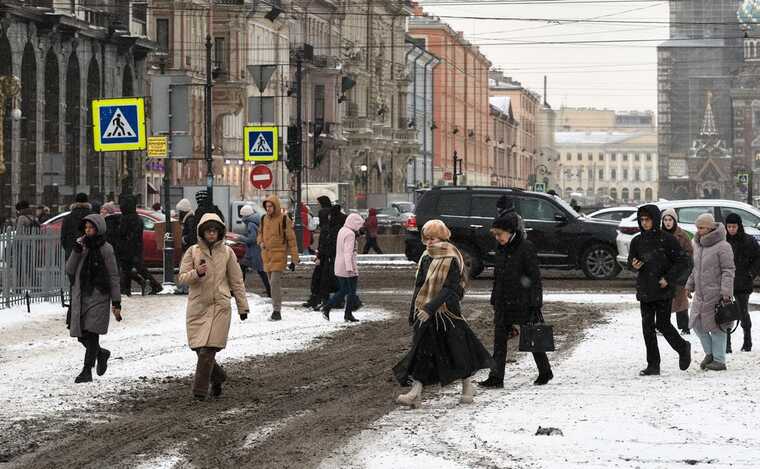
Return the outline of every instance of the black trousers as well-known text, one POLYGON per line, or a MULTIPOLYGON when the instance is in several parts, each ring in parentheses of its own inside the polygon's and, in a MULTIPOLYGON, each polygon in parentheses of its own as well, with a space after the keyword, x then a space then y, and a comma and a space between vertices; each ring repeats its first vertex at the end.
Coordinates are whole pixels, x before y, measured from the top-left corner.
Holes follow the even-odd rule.
POLYGON ((100 348, 99 343, 99 335, 88 331, 83 331, 82 337, 78 337, 77 339, 86 349, 84 360, 84 365, 91 368, 95 365, 100 348))
MULTIPOLYGON (((267 293, 267 295, 271 295, 271 288, 269 280, 267 274, 263 271, 256 271, 262 281, 262 283, 267 293)), ((241 265, 241 269, 243 274, 243 279, 245 283, 247 273, 253 271, 250 267, 242 266, 241 265)))
MULTIPOLYGON (((505 372, 508 344, 513 325, 509 322, 505 322, 504 314, 499 312, 495 312, 494 319, 494 344, 493 353, 494 365, 490 373, 490 377, 503 381, 505 372)), ((532 354, 540 375, 546 374, 551 371, 550 363, 546 352, 538 352, 532 354)))
POLYGON ((660 355, 657 340, 656 330, 660 332, 672 348, 679 353, 687 347, 688 342, 681 337, 670 321, 672 299, 666 300, 640 303, 643 336, 646 348, 646 353, 648 366, 655 368, 660 368, 660 355))
MULTIPOLYGON (((744 336, 744 345, 752 346, 751 335, 751 330, 752 324, 748 308, 748 302, 750 295, 749 293, 736 293, 735 296, 737 305, 741 313, 740 324, 742 328, 744 336)), ((728 334, 727 341, 727 347, 731 347, 731 334, 728 334)))
POLYGON ((371 247, 377 254, 384 254, 378 244, 378 239, 375 237, 366 236, 366 242, 363 249, 363 254, 368 254, 371 247))
POLYGON ((162 285, 150 274, 142 259, 138 259, 134 260, 122 260, 121 262, 122 290, 131 291, 130 281, 135 280, 142 286, 146 280, 149 283, 152 289, 160 291, 162 289, 162 285))
POLYGON ((683 331, 689 331, 689 315, 687 310, 681 311, 676 312, 676 324, 677 328, 683 331))

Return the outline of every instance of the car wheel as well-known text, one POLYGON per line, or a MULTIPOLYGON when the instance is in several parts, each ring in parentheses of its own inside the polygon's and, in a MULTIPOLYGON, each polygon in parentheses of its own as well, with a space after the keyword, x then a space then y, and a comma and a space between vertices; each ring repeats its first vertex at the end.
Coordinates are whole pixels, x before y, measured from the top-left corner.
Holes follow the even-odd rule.
POLYGON ((611 247, 603 244, 593 244, 583 252, 581 259, 581 267, 587 278, 595 280, 607 280, 615 278, 620 273, 621 268, 616 259, 616 253, 611 247))
POLYGON ((457 246, 461 253, 465 264, 465 269, 468 274, 468 277, 473 279, 480 275, 484 269, 483 261, 480 258, 472 248, 465 246, 457 246))

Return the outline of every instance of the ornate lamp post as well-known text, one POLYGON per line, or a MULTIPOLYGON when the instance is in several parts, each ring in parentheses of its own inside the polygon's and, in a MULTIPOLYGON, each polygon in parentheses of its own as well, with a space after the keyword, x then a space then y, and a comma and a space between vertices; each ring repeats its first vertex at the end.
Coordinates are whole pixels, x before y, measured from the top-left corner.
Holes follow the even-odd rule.
MULTIPOLYGON (((4 106, 6 98, 11 98, 15 105, 15 97, 18 96, 21 90, 21 84, 19 78, 15 76, 0 76, 0 175, 4 175, 6 171, 4 156, 4 140, 5 118, 4 106)), ((15 120, 21 119, 21 113, 20 109, 14 107, 9 115, 15 120)))

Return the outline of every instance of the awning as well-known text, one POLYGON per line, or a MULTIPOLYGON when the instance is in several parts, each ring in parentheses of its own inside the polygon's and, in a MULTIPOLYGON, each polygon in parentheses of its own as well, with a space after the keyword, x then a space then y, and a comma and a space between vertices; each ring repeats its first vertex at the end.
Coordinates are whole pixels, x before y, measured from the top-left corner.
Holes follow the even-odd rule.
POLYGON ((147 186, 148 194, 159 194, 159 190, 156 189, 151 182, 147 182, 147 186))

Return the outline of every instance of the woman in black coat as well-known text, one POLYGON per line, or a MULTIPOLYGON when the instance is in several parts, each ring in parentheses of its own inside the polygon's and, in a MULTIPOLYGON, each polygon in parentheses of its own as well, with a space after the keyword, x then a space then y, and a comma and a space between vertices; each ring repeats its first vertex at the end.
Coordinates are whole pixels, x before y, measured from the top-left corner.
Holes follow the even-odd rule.
POLYGON ((463 259, 457 248, 449 242, 450 232, 441 220, 430 220, 423 226, 422 237, 427 247, 419 262, 408 323, 414 327, 414 335, 411 349, 393 369, 396 379, 402 386, 411 385, 412 390, 397 397, 397 403, 418 408, 423 386, 437 384, 444 386, 456 380, 462 380, 461 403, 472 403, 474 394, 471 377, 478 370, 491 367, 492 361, 487 351, 471 329, 462 315, 460 301, 464 294, 465 275, 463 259))
MULTIPOLYGON (((516 213, 508 213, 493 222, 492 231, 499 245, 497 249, 495 264, 495 274, 491 302, 494 308, 494 364, 488 379, 479 383, 482 387, 493 388, 503 388, 508 339, 519 335, 516 326, 536 322, 540 315, 542 304, 542 284, 536 251, 532 243, 524 237, 519 228, 519 222, 516 213)), ((534 381, 534 385, 544 385, 554 377, 546 352, 532 353, 539 372, 538 378, 534 381)))
MULTIPOLYGON (((731 213, 725 218, 727 233, 726 239, 733 249, 735 266, 734 295, 743 317, 740 322, 744 336, 742 351, 751 351, 752 346, 751 333, 751 321, 748 308, 748 301, 753 289, 754 278, 760 273, 760 246, 755 238, 745 233, 741 217, 737 214, 731 213)), ((731 335, 728 334, 727 352, 731 353, 731 335)))

